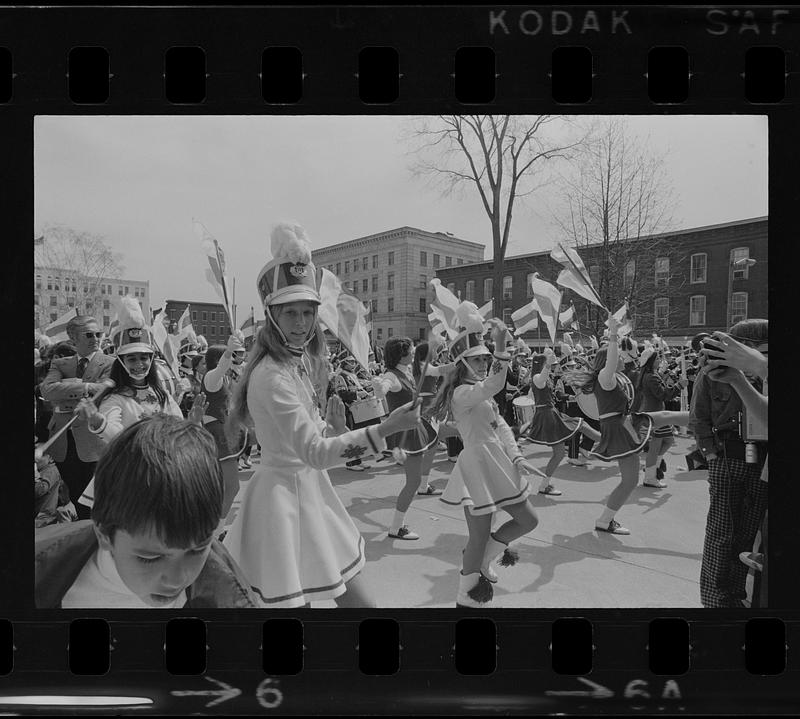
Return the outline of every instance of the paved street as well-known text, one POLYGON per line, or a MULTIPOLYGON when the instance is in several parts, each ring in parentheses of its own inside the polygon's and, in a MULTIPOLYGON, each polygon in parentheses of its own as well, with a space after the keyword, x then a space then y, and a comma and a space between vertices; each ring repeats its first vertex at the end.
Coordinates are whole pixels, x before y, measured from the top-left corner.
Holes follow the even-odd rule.
MULTIPOLYGON (((602 510, 602 502, 618 481, 616 463, 591 462, 587 467, 576 467, 563 463, 556 472, 556 484, 564 495, 552 498, 536 494, 533 499, 540 521, 536 530, 515 543, 521 561, 513 568, 496 568, 501 579, 495 587, 494 607, 552 608, 571 607, 700 607, 698 582, 708 496, 706 471, 686 471, 684 456, 692 440, 679 438, 667 457, 666 489, 638 486, 617 517, 632 533, 628 537, 595 532, 593 523, 602 510)), ((421 536, 414 542, 387 538, 387 526, 393 514, 395 498, 404 481, 403 468, 390 460, 374 464, 374 469, 357 474, 342 467, 329 471, 332 482, 366 540, 367 563, 363 575, 369 583, 379 607, 454 607, 461 553, 467 534, 463 509, 447 506, 436 497, 416 497, 406 517, 408 525, 421 536)), ((432 485, 443 489, 454 464, 447 461, 445 450, 438 452, 431 476, 432 485)), ((544 468, 550 451, 523 441, 523 452, 537 467, 544 468)), ((242 483, 249 481, 252 472, 239 472, 242 483)), ((232 521, 240 501, 237 497, 228 519, 232 521)), ((494 522, 503 523, 508 515, 500 511, 494 522)), ((314 606, 334 606, 334 602, 318 602, 314 606)), ((532 477, 535 490, 540 478, 532 477)))

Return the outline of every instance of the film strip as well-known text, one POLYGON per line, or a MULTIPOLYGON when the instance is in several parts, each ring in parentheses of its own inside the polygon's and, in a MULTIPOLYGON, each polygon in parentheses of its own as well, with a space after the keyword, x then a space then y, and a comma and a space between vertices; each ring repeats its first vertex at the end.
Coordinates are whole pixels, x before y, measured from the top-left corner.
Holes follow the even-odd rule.
MULTIPOLYGON (((0 128, 5 154, 0 200, 7 238, 2 299, 22 317, 29 311, 30 248, 16 238, 33 236, 34 118, 39 115, 398 115, 480 112, 496 114, 756 114, 769 116, 770 256, 778 269, 794 266, 800 114, 800 8, 793 6, 610 6, 330 7, 0 8, 0 128)), ((3 587, 0 629, 0 711, 11 714, 76 712, 246 714, 566 713, 782 713, 794 711, 800 701, 796 591, 798 537, 790 423, 777 422, 772 465, 775 477, 770 502, 770 606, 748 611, 679 609, 512 609, 240 610, 98 611, 36 610, 33 599, 33 559, 29 516, 17 509, 30 501, 29 485, 12 479, 29 475, 28 457, 12 450, 28 442, 30 415, 8 427, 6 500, 0 508, 7 548, 0 572, 3 587)), ((783 346, 795 351, 792 273, 770 275, 770 308, 783 346)), ((30 407, 25 387, 8 386, 8 405, 30 407)), ((775 367, 776 386, 794 387, 788 365, 775 367)), ((12 353, 27 354, 23 341, 9 337, 12 353)))

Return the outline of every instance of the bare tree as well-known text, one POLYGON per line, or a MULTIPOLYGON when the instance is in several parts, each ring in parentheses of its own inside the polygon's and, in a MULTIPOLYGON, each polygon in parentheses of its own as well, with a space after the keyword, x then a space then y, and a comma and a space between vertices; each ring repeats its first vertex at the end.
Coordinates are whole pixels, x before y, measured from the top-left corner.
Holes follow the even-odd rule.
POLYGON ((120 278, 124 270, 121 264, 122 255, 113 251, 100 236, 85 232, 80 232, 62 225, 48 225, 43 228, 42 239, 34 243, 34 262, 36 274, 41 274, 42 288, 47 294, 56 296, 59 310, 75 306, 81 314, 94 314, 99 308, 99 300, 109 298, 103 291, 104 280, 120 278))
POLYGON ((504 259, 508 244, 516 200, 540 189, 551 180, 544 167, 551 161, 569 158, 574 150, 582 144, 583 138, 563 139, 572 134, 569 120, 558 116, 463 115, 442 115, 416 120, 409 134, 411 153, 417 158, 411 168, 414 176, 429 178, 446 196, 463 187, 473 187, 477 193, 490 223, 492 235, 494 313, 503 316, 502 284, 504 273, 504 259))
MULTIPOLYGON (((593 281, 604 303, 613 311, 627 298, 632 316, 652 317, 653 295, 667 296, 685 282, 686 272, 673 257, 665 285, 661 274, 657 281, 655 264, 658 257, 669 256, 667 249, 669 238, 663 235, 673 227, 674 191, 666 172, 663 155, 654 154, 646 144, 631 134, 623 119, 613 118, 605 122, 581 148, 568 172, 559 179, 561 203, 553 212, 554 223, 562 240, 579 248, 593 245, 586 267, 595 269, 593 281)), ((601 330, 605 318, 599 308, 593 306, 588 311, 582 307, 581 317, 596 332, 601 330)), ((678 309, 670 306, 670 315, 678 309)))

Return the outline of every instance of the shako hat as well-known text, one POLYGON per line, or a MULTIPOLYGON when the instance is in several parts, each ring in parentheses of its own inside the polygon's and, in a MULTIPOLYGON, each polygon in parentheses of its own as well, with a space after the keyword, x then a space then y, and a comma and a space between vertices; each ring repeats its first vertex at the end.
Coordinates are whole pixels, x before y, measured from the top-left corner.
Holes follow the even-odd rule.
POLYGON ((150 328, 147 325, 138 301, 129 295, 121 298, 117 312, 118 322, 111 337, 117 356, 139 352, 154 353, 150 328))
POLYGON ((257 288, 264 307, 299 301, 310 301, 321 305, 320 295, 318 291, 317 270, 311 259, 311 250, 307 235, 300 225, 288 222, 282 222, 275 226, 271 233, 271 250, 273 258, 261 270, 257 279, 257 288))

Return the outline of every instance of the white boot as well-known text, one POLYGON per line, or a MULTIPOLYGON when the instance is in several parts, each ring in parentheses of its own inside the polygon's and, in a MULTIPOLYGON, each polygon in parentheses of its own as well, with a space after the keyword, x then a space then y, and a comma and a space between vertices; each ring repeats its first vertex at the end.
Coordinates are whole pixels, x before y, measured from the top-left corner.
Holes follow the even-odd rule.
POLYGON ((459 585, 456 603, 456 607, 486 608, 490 606, 493 595, 493 588, 491 583, 479 572, 474 572, 466 575, 459 574, 459 585))
POLYGON ((658 488, 663 488, 668 486, 656 477, 657 466, 654 465, 645 468, 645 475, 643 485, 658 488))

